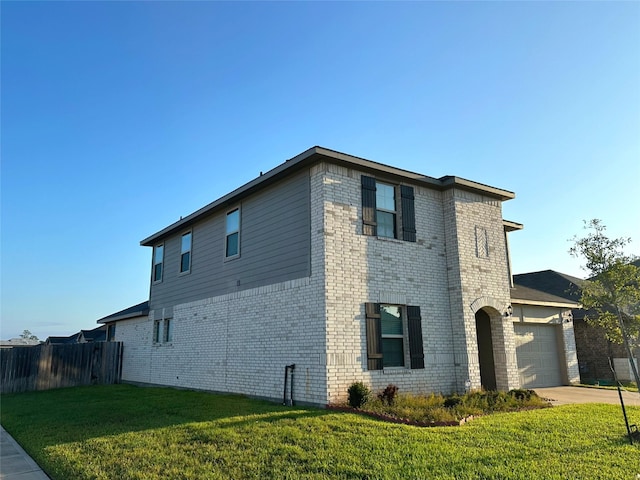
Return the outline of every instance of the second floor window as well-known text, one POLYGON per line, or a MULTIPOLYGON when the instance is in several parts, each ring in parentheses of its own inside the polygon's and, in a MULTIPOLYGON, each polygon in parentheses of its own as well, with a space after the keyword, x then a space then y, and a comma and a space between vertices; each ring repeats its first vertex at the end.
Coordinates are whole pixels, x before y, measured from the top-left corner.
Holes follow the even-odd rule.
POLYGON ((381 237, 396 238, 396 207, 395 190, 394 186, 378 182, 376 185, 376 213, 377 235, 381 237))
POLYGON ((181 244, 181 252, 180 269, 180 273, 185 273, 190 271, 191 263, 191 253, 192 235, 191 231, 182 235, 181 244))
POLYGON ((227 213, 226 218, 225 254, 225 258, 235 257, 239 255, 240 237, 239 239, 240 231, 240 211, 238 208, 227 213))
POLYGON ((164 247, 161 243, 161 245, 157 245, 154 249, 153 260, 153 282, 158 282, 162 281, 163 269, 163 257, 164 247))
POLYGON ((361 175, 362 195, 362 210, 363 234, 385 238, 394 238, 410 242, 416 242, 415 205, 414 187, 407 185, 396 185, 379 182, 375 178, 361 175))

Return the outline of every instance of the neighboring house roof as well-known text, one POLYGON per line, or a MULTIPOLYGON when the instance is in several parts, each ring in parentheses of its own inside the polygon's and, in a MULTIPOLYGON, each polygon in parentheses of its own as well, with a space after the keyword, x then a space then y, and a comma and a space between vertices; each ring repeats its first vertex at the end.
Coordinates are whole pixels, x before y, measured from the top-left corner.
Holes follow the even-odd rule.
POLYGON ((42 342, 38 340, 34 340, 21 338, 12 338, 12 339, 0 341, 0 348, 11 348, 15 347, 34 346, 41 344, 42 342))
POLYGON ((46 341, 47 344, 70 344, 77 343, 81 332, 76 333, 67 337, 59 336, 49 336, 46 341))
POLYGON ((581 295, 580 290, 584 280, 579 278, 551 270, 545 270, 543 271, 514 275, 513 279, 515 286, 521 286, 530 288, 568 300, 576 302, 579 302, 581 295))
POLYGON ((511 290, 511 299, 512 303, 522 303, 530 305, 551 306, 573 308, 579 307, 579 302, 571 300, 531 288, 519 285, 515 285, 511 290))
POLYGON ((101 342, 106 341, 106 326, 104 325, 91 330, 81 330, 81 337, 87 342, 101 342))
MULTIPOLYGON (((504 201, 515 198, 515 194, 510 191, 504 190, 454 176, 445 176, 438 179, 342 153, 321 147, 315 146, 289 160, 224 196, 141 241, 142 246, 152 246, 160 239, 192 224, 196 221, 247 196, 272 184, 277 181, 317 162, 326 162, 398 179, 400 181, 407 181, 441 191, 453 188, 457 188, 478 193, 504 201)), ((519 224, 514 223, 513 227, 517 229, 519 224)))
POLYGON ((136 317, 148 315, 149 311, 149 301, 145 301, 140 303, 99 319, 96 323, 103 323, 103 324, 136 317))

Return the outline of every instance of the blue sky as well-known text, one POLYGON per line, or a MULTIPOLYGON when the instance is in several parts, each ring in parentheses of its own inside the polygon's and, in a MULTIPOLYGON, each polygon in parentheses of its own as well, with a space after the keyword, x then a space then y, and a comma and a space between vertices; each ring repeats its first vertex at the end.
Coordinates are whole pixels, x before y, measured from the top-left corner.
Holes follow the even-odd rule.
POLYGON ((568 256, 569 238, 582 232, 583 219, 602 218, 610 235, 632 237, 632 252, 640 254, 640 2, 475 2, 345 3, 93 2, 1 2, 1 132, 2 230, 1 339, 12 338, 27 328, 41 338, 93 328, 97 319, 148 298, 151 250, 139 245, 140 240, 315 144, 435 177, 455 175, 516 192, 517 198, 504 204, 504 217, 525 224, 525 229, 510 235, 514 272, 519 273, 550 268, 582 277, 581 262, 568 256))

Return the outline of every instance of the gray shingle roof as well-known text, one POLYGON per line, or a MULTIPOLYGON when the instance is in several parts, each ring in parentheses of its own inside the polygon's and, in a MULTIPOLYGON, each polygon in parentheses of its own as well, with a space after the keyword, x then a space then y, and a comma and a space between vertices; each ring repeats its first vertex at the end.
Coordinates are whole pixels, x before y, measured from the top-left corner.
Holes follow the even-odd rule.
POLYGON ((526 287, 574 302, 579 302, 581 294, 580 288, 584 280, 579 278, 551 270, 546 270, 542 271, 515 275, 513 277, 515 287, 516 286, 526 287))
POLYGON ((104 317, 98 320, 97 323, 107 323, 115 321, 122 320, 135 317, 148 315, 149 311, 149 302, 145 301, 112 314, 104 317))
POLYGON ((517 301, 540 303, 561 304, 574 307, 578 305, 577 301, 571 300, 531 288, 519 285, 515 285, 511 290, 511 299, 513 303, 518 303, 517 301))

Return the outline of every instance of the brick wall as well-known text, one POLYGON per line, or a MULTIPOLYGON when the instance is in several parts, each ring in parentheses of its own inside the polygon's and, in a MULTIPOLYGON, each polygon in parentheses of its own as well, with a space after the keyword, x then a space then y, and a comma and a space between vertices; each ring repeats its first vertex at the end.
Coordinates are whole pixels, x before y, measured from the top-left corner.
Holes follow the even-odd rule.
POLYGON ((473 388, 480 386, 475 327, 475 311, 487 305, 498 305, 493 310, 494 349, 499 388, 512 388, 518 385, 514 337, 510 319, 503 320, 496 308, 504 310, 510 301, 509 281, 500 202, 459 191, 441 192, 421 187, 414 187, 417 237, 416 243, 362 235, 361 172, 334 165, 323 164, 313 168, 312 177, 322 177, 324 188, 324 227, 327 303, 328 395, 331 402, 345 397, 348 384, 361 379, 377 390, 392 382, 402 390, 418 393, 464 391, 466 379, 471 379, 473 388), (364 306, 366 302, 416 305, 421 308, 425 369, 400 368, 369 371, 367 366, 364 306), (482 258, 477 257, 475 228, 480 225, 487 234, 487 250, 482 258), (488 300, 478 303, 478 298, 488 300))
POLYGON ((510 302, 510 290, 508 264, 501 206, 500 201, 460 190, 448 190, 443 193, 448 270, 450 290, 451 318, 455 331, 462 333, 455 338, 456 363, 458 381, 470 380, 472 389, 481 387, 476 336, 475 313, 482 308, 490 315, 497 387, 506 390, 517 387, 519 383, 513 329, 510 318, 503 315, 510 302))
POLYGON ((580 377, 582 382, 587 382, 597 380, 602 380, 613 381, 613 374, 609 367, 608 357, 619 358, 628 358, 624 345, 609 343, 605 337, 604 330, 600 327, 589 325, 584 319, 575 319, 573 323, 574 325, 575 341, 577 345, 577 358, 580 369, 580 377))

